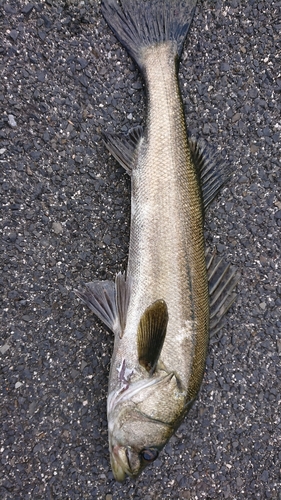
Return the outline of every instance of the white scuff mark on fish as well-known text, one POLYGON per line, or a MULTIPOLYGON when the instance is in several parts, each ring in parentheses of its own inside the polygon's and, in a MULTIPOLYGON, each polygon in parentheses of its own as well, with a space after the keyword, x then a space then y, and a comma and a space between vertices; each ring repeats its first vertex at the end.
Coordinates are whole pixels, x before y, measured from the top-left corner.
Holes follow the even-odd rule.
POLYGON ((135 370, 127 368, 125 359, 123 359, 119 367, 117 367, 118 376, 121 387, 120 388, 121 391, 126 390, 129 386, 130 379, 132 376, 135 370))

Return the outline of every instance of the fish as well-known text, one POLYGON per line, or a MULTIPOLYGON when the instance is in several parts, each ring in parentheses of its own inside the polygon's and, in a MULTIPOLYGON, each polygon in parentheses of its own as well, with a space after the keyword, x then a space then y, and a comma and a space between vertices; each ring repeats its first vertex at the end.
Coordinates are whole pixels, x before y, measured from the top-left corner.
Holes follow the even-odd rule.
POLYGON ((114 346, 109 377, 107 407, 109 450, 112 470, 117 481, 122 482, 127 477, 136 478, 146 466, 154 462, 196 400, 203 378, 210 335, 220 328, 225 314, 236 297, 235 287, 239 278, 236 268, 225 263, 215 253, 205 250, 204 231, 204 220, 207 208, 233 171, 207 145, 188 136, 178 78, 179 61, 198 0, 101 0, 102 13, 109 27, 137 64, 144 78, 147 100, 145 128, 137 126, 125 136, 104 134, 104 142, 109 151, 131 177, 131 212, 130 239, 127 271, 118 273, 115 280, 93 281, 76 291, 77 295, 114 334, 114 346))

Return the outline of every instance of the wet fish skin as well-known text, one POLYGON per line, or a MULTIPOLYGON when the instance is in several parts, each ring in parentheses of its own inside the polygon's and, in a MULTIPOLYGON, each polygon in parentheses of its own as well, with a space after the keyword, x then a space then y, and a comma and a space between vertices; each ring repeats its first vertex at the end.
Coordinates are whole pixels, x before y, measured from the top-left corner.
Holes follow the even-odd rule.
POLYGON ((208 337, 209 298, 204 246, 202 197, 197 171, 192 159, 188 141, 181 97, 178 83, 173 43, 168 43, 145 49, 143 56, 147 94, 147 109, 146 134, 138 153, 138 162, 132 171, 132 198, 131 231, 128 267, 128 274, 134 276, 135 286, 132 287, 131 308, 138 312, 144 309, 155 300, 162 298, 167 302, 169 317, 167 333, 161 356, 167 369, 175 370, 192 399, 197 392, 202 380, 208 337), (176 343, 176 336, 187 327, 190 329, 190 335, 195 337, 189 342, 186 350, 176 343), (194 344, 196 372, 192 370, 192 380, 190 380, 190 367, 187 361, 192 348, 194 344), (196 340, 194 328, 196 323, 196 340))
MULTIPOLYGON (((200 387, 204 371, 208 341, 209 299, 204 247, 202 202, 197 172, 191 158, 176 71, 173 45, 169 43, 146 49, 142 57, 148 96, 148 106, 146 132, 138 147, 138 159, 132 170, 132 199, 130 243, 127 275, 132 279, 130 302, 127 314, 125 331, 121 339, 116 338, 109 384, 109 403, 108 408, 109 436, 113 470, 119 470, 116 465, 121 456, 124 464, 125 450, 130 450, 129 467, 126 472, 136 477, 144 465, 139 457, 143 449, 153 448, 161 450, 185 414, 185 408, 195 397, 200 387), (169 318, 164 344, 159 358, 163 370, 157 370, 153 376, 140 366, 136 346, 136 337, 141 316, 146 309, 159 298, 167 303, 169 318), (111 403, 111 394, 116 395, 119 389, 118 370, 124 358, 127 368, 133 372, 126 398, 116 397, 114 407, 111 403), (134 398, 129 393, 140 380, 141 384, 134 398), (145 389, 146 381, 153 382, 149 389, 145 389), (172 379, 166 379, 168 374, 173 374, 172 379)), ((121 471, 118 478, 123 479, 121 471)))
MULTIPOLYGON (((110 457, 113 472, 117 481, 123 481, 126 476, 137 477, 144 467, 155 460, 194 402, 203 378, 209 335, 209 298, 203 227, 205 209, 227 177, 222 167, 215 167, 188 138, 177 75, 178 61, 194 12, 196 0, 149 0, 145 3, 138 0, 123 0, 119 4, 114 0, 103 0, 102 5, 103 15, 114 32, 138 64, 144 76, 147 94, 147 115, 145 132, 135 131, 126 139, 112 136, 105 137, 106 146, 131 175, 131 230, 127 274, 118 274, 115 282, 92 282, 76 293, 115 334, 114 349, 111 364, 107 407, 110 457)), ((216 301, 221 298, 220 290, 224 290, 225 296, 217 308, 219 321, 233 299, 231 294, 236 282, 233 272, 227 282, 228 267, 219 263, 214 288, 217 295, 216 301)))

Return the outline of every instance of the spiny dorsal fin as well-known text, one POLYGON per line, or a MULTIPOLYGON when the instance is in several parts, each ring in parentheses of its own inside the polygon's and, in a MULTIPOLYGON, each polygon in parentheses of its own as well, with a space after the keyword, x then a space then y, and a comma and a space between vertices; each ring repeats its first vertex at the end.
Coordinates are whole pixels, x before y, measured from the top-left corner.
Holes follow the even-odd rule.
POLYGON ((213 151, 204 144, 201 144, 194 139, 189 137, 188 140, 193 162, 198 171, 201 187, 203 200, 204 212, 206 213, 207 209, 218 193, 220 189, 224 186, 231 176, 232 170, 224 161, 220 159, 218 153, 213 151))
POLYGON ((126 323, 127 312, 130 299, 131 283, 130 278, 125 279, 125 273, 119 272, 116 277, 115 283, 109 280, 101 281, 94 281, 86 284, 82 290, 74 290, 76 294, 96 315, 110 330, 121 337, 123 336, 126 323))
POLYGON ((156 365, 162 349, 165 338, 168 320, 168 312, 166 302, 163 300, 157 300, 145 310, 140 320, 138 328, 137 338, 137 342, 139 363, 151 374, 155 371, 156 365))
POLYGON ((130 176, 132 169, 137 157, 137 149, 143 135, 143 127, 138 126, 130 130, 129 134, 125 136, 119 135, 104 134, 103 136, 104 142, 107 148, 114 157, 119 163, 126 171, 130 176))
POLYGON ((236 294, 234 290, 240 278, 240 274, 235 267, 224 262, 223 259, 218 257, 215 252, 211 253, 207 249, 206 256, 206 262, 209 284, 210 306, 210 337, 220 330, 223 325, 224 316, 236 298, 236 294))

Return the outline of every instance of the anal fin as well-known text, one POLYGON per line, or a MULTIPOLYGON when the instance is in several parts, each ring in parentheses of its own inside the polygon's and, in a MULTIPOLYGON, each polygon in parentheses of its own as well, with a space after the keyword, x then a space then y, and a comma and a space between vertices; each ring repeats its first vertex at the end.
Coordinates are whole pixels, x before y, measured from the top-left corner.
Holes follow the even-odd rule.
POLYGON ((137 151, 138 147, 143 135, 143 127, 138 126, 130 130, 129 134, 125 136, 119 135, 103 134, 104 143, 109 151, 123 168, 124 168, 129 175, 131 175, 131 171, 135 162, 137 158, 137 151))

